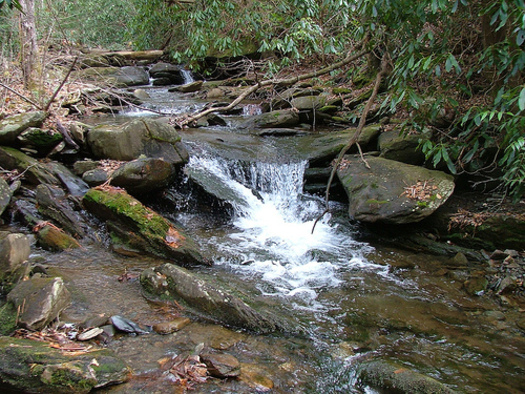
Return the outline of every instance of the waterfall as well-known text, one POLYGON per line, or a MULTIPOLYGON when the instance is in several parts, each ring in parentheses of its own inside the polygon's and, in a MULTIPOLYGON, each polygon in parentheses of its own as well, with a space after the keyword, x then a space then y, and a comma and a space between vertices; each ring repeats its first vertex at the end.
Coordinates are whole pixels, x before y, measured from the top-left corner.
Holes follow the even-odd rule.
POLYGON ((209 191, 228 200, 235 210, 231 231, 222 238, 215 238, 216 248, 223 255, 215 262, 230 266, 234 271, 261 278, 261 291, 266 294, 290 296, 313 301, 321 288, 337 286, 341 283, 338 272, 342 269, 363 263, 363 253, 370 247, 354 240, 348 230, 333 224, 329 215, 325 215, 317 224, 312 234, 313 225, 325 209, 324 200, 303 194, 303 177, 307 162, 277 163, 243 162, 205 155, 191 156, 188 173, 196 175, 214 185, 203 186, 209 191))
POLYGON ((182 84, 187 84, 191 83, 195 81, 193 77, 193 75, 191 71, 187 70, 181 68, 180 71, 183 77, 184 83, 182 84))

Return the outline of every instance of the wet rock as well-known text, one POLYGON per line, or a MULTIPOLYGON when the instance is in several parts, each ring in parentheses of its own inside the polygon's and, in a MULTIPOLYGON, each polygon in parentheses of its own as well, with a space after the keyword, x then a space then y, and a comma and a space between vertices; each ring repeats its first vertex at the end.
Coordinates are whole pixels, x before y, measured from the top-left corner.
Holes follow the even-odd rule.
POLYGON ((90 159, 83 159, 85 160, 76 161, 73 166, 74 173, 80 176, 81 176, 88 171, 91 171, 96 169, 99 167, 100 163, 99 161, 95 161, 90 159))
POLYGON ((191 319, 181 317, 170 321, 156 324, 153 326, 153 330, 159 334, 170 334, 174 332, 179 331, 186 326, 191 323, 191 319))
POLYGON ((430 137, 429 133, 425 134, 410 134, 404 133, 399 130, 383 131, 379 136, 378 143, 381 157, 392 160, 398 161, 409 164, 420 165, 424 163, 425 157, 420 148, 420 140, 428 140, 430 137))
POLYGON ((42 184, 36 188, 36 196, 38 207, 38 211, 43 215, 53 220, 63 228, 70 234, 77 237, 81 237, 85 235, 85 231, 81 224, 83 221, 79 214, 75 211, 67 199, 64 191, 60 188, 54 186, 42 184))
POLYGON ((0 147, 0 166, 5 169, 10 170, 17 170, 21 173, 24 172, 23 180, 35 185, 43 183, 48 184, 58 185, 61 183, 54 174, 44 165, 33 158, 15 149, 7 147, 0 147))
POLYGON ((111 176, 111 184, 126 189, 129 193, 134 194, 146 193, 165 188, 169 185, 173 178, 175 172, 173 166, 169 163, 161 159, 145 158, 141 158, 126 163, 113 172, 111 176))
POLYGON ((57 162, 51 162, 46 164, 46 168, 48 168, 60 181, 69 194, 75 197, 82 197, 87 191, 89 187, 82 179, 77 176, 66 167, 62 164, 57 162))
POLYGON ((195 92, 200 90, 202 88, 203 82, 204 81, 195 81, 193 82, 171 88, 168 91, 170 92, 177 91, 185 93, 195 92))
POLYGON ((447 263, 447 267, 452 268, 464 268, 468 266, 468 260, 464 253, 459 252, 457 253, 456 253, 454 257, 450 259, 447 263))
POLYGON ((67 394, 72 393, 87 393, 93 389, 109 385, 122 383, 128 380, 131 374, 130 368, 109 349, 91 351, 83 354, 71 355, 50 347, 48 343, 7 337, 0 337, 0 379, 22 392, 67 394))
POLYGON ((257 311, 246 302, 235 296, 225 289, 217 287, 197 274, 171 264, 166 264, 159 267, 145 270, 141 275, 140 281, 146 293, 170 299, 174 298, 195 313, 204 318, 230 326, 262 332, 269 332, 279 330, 286 330, 284 322, 271 315, 257 311))
POLYGON ((117 330, 128 333, 143 334, 147 334, 150 332, 143 329, 136 323, 132 321, 121 316, 115 315, 110 318, 111 323, 117 330))
POLYGON ((349 202, 349 214, 351 218, 365 222, 379 222, 397 224, 411 223, 418 222, 430 215, 445 202, 454 190, 454 184, 452 176, 439 171, 432 171, 427 169, 377 157, 366 157, 370 168, 366 168, 360 157, 354 157, 346 155, 336 172, 347 193, 349 202))
POLYGON ((478 295, 482 293, 487 289, 488 285, 488 280, 484 277, 486 276, 476 276, 470 278, 466 281, 464 283, 464 287, 468 294, 473 295, 478 295))
POLYGON ((490 255, 490 259, 497 260, 504 260, 508 255, 508 253, 506 253, 498 249, 497 249, 490 255))
POLYGON ((61 229, 48 222, 41 222, 35 226, 33 230, 36 234, 37 243, 43 248, 53 251, 61 251, 69 249, 81 248, 79 243, 76 239, 69 235, 61 229))
MULTIPOLYGON (((293 87, 281 92, 280 92, 276 98, 272 100, 271 104, 271 108, 277 110, 288 108, 294 106, 299 109, 303 109, 298 107, 297 105, 293 105, 292 100, 298 100, 304 97, 309 100, 309 104, 315 103, 322 90, 318 89, 310 88, 301 88, 293 87)), ((312 105, 310 105, 309 108, 304 108, 307 109, 313 109, 312 105)), ((295 102, 301 106, 299 100, 295 102)))
POLYGON ((503 278, 500 282, 498 286, 496 291, 498 295, 503 295, 511 293, 515 290, 517 289, 517 280, 516 278, 509 275, 503 278))
POLYGON ((180 85, 184 84, 185 80, 182 70, 180 66, 167 63, 160 62, 155 64, 150 68, 149 73, 152 78, 157 79, 164 79, 169 83, 165 83, 165 85, 170 84, 180 85))
POLYGON ((9 204, 10 203, 13 192, 7 183, 4 179, 0 177, 0 215, 3 213, 9 204))
POLYGON ((108 172, 100 168, 95 168, 97 169, 89 170, 87 171, 83 174, 82 179, 85 183, 92 187, 98 186, 103 184, 107 182, 110 178, 110 176, 108 172))
POLYGON ((0 232, 0 279, 3 281, 19 270, 27 260, 30 254, 30 243, 28 238, 25 234, 16 233, 0 232))
POLYGON ((48 114, 43 111, 32 111, 24 113, 10 116, 0 121, 0 145, 8 145, 14 143, 19 135, 25 130, 31 127, 40 127, 48 114))
POLYGON ((402 367, 393 363, 385 361, 372 361, 361 364, 358 369, 358 375, 360 381, 377 389, 390 391, 398 393, 445 394, 451 394, 455 392, 443 384, 432 378, 402 367))
POLYGON ((59 315, 70 303, 70 295, 61 278, 38 278, 34 277, 18 284, 7 296, 7 300, 14 305, 16 309, 20 308, 19 323, 22 326, 31 330, 40 330, 56 319, 59 315))
POLYGON ((219 354, 208 353, 200 355, 201 359, 208 369, 208 373, 212 376, 218 378, 230 378, 239 376, 241 373, 241 366, 239 360, 233 356, 228 354, 219 354))
POLYGON ((145 100, 150 99, 150 95, 148 94, 146 90, 142 89, 135 89, 133 92, 134 97, 138 98, 136 99, 145 100))
POLYGON ((305 130, 286 128, 269 128, 263 130, 257 133, 260 136, 293 136, 302 134, 306 134, 305 130))
POLYGON ((123 190, 112 187, 90 189, 85 195, 83 201, 85 209, 106 222, 114 243, 127 245, 133 250, 140 250, 156 256, 172 260, 180 264, 209 264, 203 257, 194 241, 181 229, 138 201, 123 190))
POLYGON ((300 118, 298 112, 293 110, 276 110, 251 117, 240 127, 247 128, 269 128, 292 127, 298 125, 300 122, 300 118))
MULTIPOLYGON (((340 151, 344 148, 355 133, 356 129, 348 129, 338 132, 333 132, 323 136, 312 135, 311 137, 302 138, 298 143, 298 149, 302 156, 310 162, 310 167, 323 167, 328 166, 333 159, 336 158, 340 151)), ((359 144, 364 150, 375 149, 376 141, 381 129, 381 125, 371 125, 365 127, 361 133, 358 140, 359 144)), ((349 153, 357 152, 357 148, 355 144, 349 153)))
POLYGON ((188 160, 189 156, 180 136, 174 128, 158 120, 152 119, 141 119, 129 122, 123 125, 115 126, 111 126, 105 125, 96 127, 90 130, 87 137, 87 142, 91 150, 95 157, 117 160, 128 161, 139 158, 142 155, 153 158, 161 158, 174 165, 184 165, 188 160))
POLYGON ((252 364, 248 364, 242 363, 241 368, 242 372, 239 379, 258 392, 266 392, 271 391, 274 387, 274 382, 270 378, 265 375, 264 371, 252 364))

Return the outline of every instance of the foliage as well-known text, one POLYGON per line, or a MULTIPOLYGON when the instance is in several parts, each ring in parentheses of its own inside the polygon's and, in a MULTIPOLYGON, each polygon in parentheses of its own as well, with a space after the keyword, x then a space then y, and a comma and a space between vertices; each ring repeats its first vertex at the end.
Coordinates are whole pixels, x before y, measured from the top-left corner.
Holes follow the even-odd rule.
POLYGON ((21 6, 18 0, 0 0, 0 10, 5 6, 11 9, 14 8, 18 8, 16 9, 21 10, 21 6))

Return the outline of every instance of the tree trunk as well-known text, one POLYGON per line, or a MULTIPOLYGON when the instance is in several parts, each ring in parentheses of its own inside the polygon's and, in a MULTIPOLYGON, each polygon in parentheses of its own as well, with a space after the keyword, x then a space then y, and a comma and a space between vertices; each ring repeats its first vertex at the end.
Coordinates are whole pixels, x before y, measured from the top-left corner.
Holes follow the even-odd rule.
POLYGON ((20 0, 22 11, 20 14, 20 22, 21 44, 22 45, 21 56, 23 75, 25 88, 32 91, 36 86, 36 79, 37 62, 39 51, 36 31, 34 5, 34 0, 20 0))

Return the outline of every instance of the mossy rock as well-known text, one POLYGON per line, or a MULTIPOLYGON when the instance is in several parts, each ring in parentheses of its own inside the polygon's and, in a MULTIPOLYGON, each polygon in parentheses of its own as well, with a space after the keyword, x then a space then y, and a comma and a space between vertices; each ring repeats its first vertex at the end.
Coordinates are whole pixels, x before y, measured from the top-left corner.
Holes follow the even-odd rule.
POLYGON ((64 353, 58 349, 51 348, 48 343, 8 337, 0 337, 0 380, 23 392, 42 393, 88 393, 93 389, 109 385, 122 383, 128 380, 130 376, 130 368, 110 350, 97 350, 74 356, 64 353))
POLYGON ((51 224, 45 222, 40 225, 37 225, 35 229, 37 241, 40 246, 45 249, 53 251, 60 251, 79 248, 81 247, 78 241, 74 238, 66 233, 61 229, 51 224))
POLYGON ((23 179, 32 184, 37 185, 42 183, 58 185, 61 184, 57 177, 43 164, 31 157, 14 148, 6 147, 0 147, 0 164, 4 169, 11 170, 17 170, 21 173, 24 172, 24 177, 23 179))
POLYGON ((107 223, 109 229, 112 233, 113 239, 118 239, 127 245, 132 250, 140 250, 153 255, 175 261, 180 264, 210 264, 200 253, 196 244, 182 229, 177 227, 172 223, 121 189, 113 187, 97 187, 89 190, 83 198, 83 204, 88 211, 107 223))

